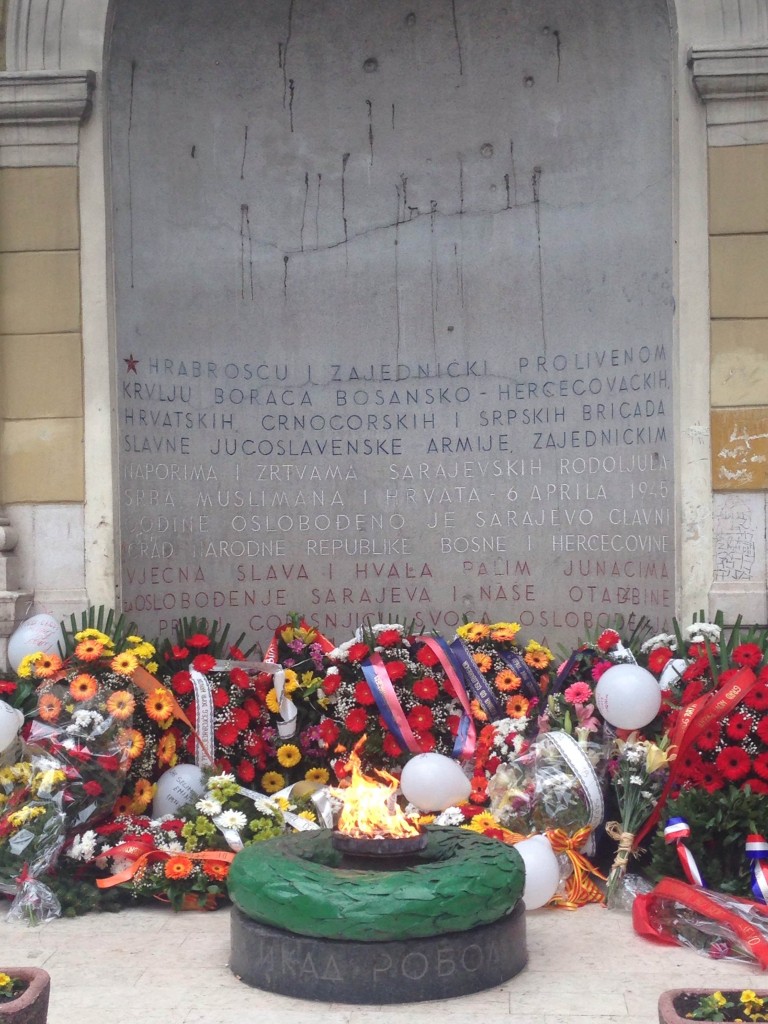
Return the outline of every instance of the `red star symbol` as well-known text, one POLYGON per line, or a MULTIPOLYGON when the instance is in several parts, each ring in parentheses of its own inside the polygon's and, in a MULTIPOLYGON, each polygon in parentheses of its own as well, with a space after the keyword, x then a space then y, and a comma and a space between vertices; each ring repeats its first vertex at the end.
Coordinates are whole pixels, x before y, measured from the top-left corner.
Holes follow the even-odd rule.
POLYGON ((129 357, 123 359, 127 363, 127 368, 126 372, 132 372, 137 373, 137 365, 139 360, 133 356, 132 352, 129 357))

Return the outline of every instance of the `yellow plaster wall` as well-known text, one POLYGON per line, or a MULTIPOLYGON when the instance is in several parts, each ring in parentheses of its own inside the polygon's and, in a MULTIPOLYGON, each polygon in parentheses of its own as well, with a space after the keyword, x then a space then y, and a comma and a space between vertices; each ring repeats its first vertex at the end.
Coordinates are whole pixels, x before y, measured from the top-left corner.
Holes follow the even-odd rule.
POLYGON ((750 146, 714 147, 709 150, 709 206, 711 297, 711 407, 713 486, 717 491, 768 490, 768 259, 768 144, 750 146))
POLYGON ((0 168, 0 468, 0 504, 27 502, 75 502, 84 500, 82 362, 77 169, 73 167, 0 168))

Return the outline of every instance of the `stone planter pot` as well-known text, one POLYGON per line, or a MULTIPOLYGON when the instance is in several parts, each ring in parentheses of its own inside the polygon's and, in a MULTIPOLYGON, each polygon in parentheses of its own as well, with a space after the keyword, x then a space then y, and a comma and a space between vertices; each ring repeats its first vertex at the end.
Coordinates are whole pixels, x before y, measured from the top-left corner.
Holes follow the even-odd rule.
POLYGON ((0 970, 13 978, 20 978, 27 982, 27 988, 16 998, 9 1001, 0 1001, 0 1024, 47 1024, 50 989, 50 976, 44 969, 36 967, 7 967, 0 970))
MULTIPOLYGON (((690 1012, 695 1006, 699 999, 718 990, 717 985, 706 988, 696 988, 667 990, 660 995, 658 1005, 658 1015, 660 1024, 690 1024, 690 1018, 686 1017, 686 1013, 690 1012), (694 998, 685 1006, 685 999, 688 995, 694 998)), ((722 993, 733 1002, 737 1002, 743 989, 736 990, 721 988, 722 993)), ((755 990, 758 997, 768 1000, 768 990, 755 990)), ((730 1018, 726 1017, 726 1021, 730 1018)))

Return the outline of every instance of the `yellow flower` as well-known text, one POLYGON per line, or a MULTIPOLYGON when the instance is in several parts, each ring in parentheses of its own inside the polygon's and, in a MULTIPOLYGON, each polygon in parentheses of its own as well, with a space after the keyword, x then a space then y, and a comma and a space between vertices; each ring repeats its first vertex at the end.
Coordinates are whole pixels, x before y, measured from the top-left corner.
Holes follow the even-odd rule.
POLYGON ((273 687, 267 694, 265 698, 265 703, 268 710, 275 714, 279 713, 279 702, 275 688, 273 687))
POLYGON ((471 622, 457 628, 457 635, 471 642, 478 642, 487 637, 490 631, 489 626, 483 623, 471 622))
POLYGON ((470 825, 472 830, 482 833, 489 828, 498 828, 499 824, 494 815, 489 812, 481 812, 472 818, 470 825))
POLYGON ((651 774, 658 770, 667 766, 671 761, 675 759, 675 752, 674 748, 669 748, 652 743, 649 743, 646 752, 646 771, 651 774))
POLYGON ((63 663, 58 654, 41 654, 35 664, 35 674, 38 678, 49 679, 61 670, 63 663))
POLYGON ((305 774, 305 778, 307 781, 320 783, 322 785, 327 784, 329 780, 330 775, 327 769, 320 767, 315 767, 308 770, 305 774))
POLYGON ((541 670, 547 668, 550 663, 554 658, 552 652, 547 648, 539 644, 535 641, 530 641, 526 647, 524 659, 526 663, 533 668, 541 670))
POLYGON ((123 720, 129 718, 132 714, 135 708, 135 699, 129 691, 125 690, 117 690, 110 694, 106 702, 106 709, 116 720, 123 720))
POLYGON ((298 764, 301 759, 301 753, 298 747, 293 744, 282 744, 277 751, 277 761, 284 767, 289 768, 298 764))
POLYGON ((114 645, 112 639, 104 633, 94 628, 87 628, 75 634, 74 639, 78 641, 89 639, 93 639, 100 643, 105 647, 112 648, 114 645))
POLYGON ((263 775, 261 783, 264 792, 269 793, 274 793, 284 787, 285 783, 284 776, 278 772, 272 771, 268 771, 263 775))
POLYGON ((47 797, 51 795, 55 787, 63 783, 66 779, 65 773, 60 769, 46 769, 35 776, 34 783, 34 787, 38 795, 43 797, 47 797))
MULTIPOLYGON (((148 661, 155 653, 155 647, 150 643, 146 641, 141 641, 133 647, 129 653, 133 654, 139 661, 144 662, 148 661)), ((128 638, 130 641, 136 638, 128 638)))
POLYGON ((74 652, 76 657, 82 661, 94 661, 101 657, 104 652, 104 645, 97 640, 88 638, 79 642, 75 648, 74 652))
POLYGON ((490 635, 493 640, 499 642, 510 642, 514 641, 521 627, 519 623, 514 622, 510 623, 501 622, 492 625, 490 628, 490 635))
POLYGON ((312 822, 316 822, 316 817, 311 810, 306 810, 299 812, 298 817, 299 817, 312 822))
POLYGON ((299 688, 299 681, 296 673, 290 669, 285 669, 285 676, 284 693, 289 696, 299 688))
POLYGON ((148 663, 146 667, 149 673, 153 675, 157 674, 159 666, 157 662, 152 661, 148 663))
POLYGON ((25 656, 20 663, 17 669, 17 674, 22 678, 29 678, 32 676, 34 668, 38 660, 43 656, 42 652, 38 651, 25 656))
POLYGON ((139 662, 135 654, 130 652, 123 652, 112 659, 110 666, 114 672, 128 676, 132 674, 138 666, 139 662))

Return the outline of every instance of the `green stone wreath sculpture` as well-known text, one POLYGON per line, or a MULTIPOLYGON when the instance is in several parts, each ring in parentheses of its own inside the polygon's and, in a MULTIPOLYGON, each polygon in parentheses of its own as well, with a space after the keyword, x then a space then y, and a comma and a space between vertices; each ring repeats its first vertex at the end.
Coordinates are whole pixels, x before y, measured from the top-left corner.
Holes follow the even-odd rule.
POLYGON ((246 846, 234 859, 227 879, 232 902, 250 919, 305 936, 362 941, 382 941, 415 938, 462 931, 497 920, 512 911, 523 893, 525 870, 521 856, 512 846, 464 829, 429 826, 427 847, 408 862, 409 866, 391 870, 358 870, 341 866, 342 856, 332 847, 332 832, 325 830, 298 833, 246 846))

